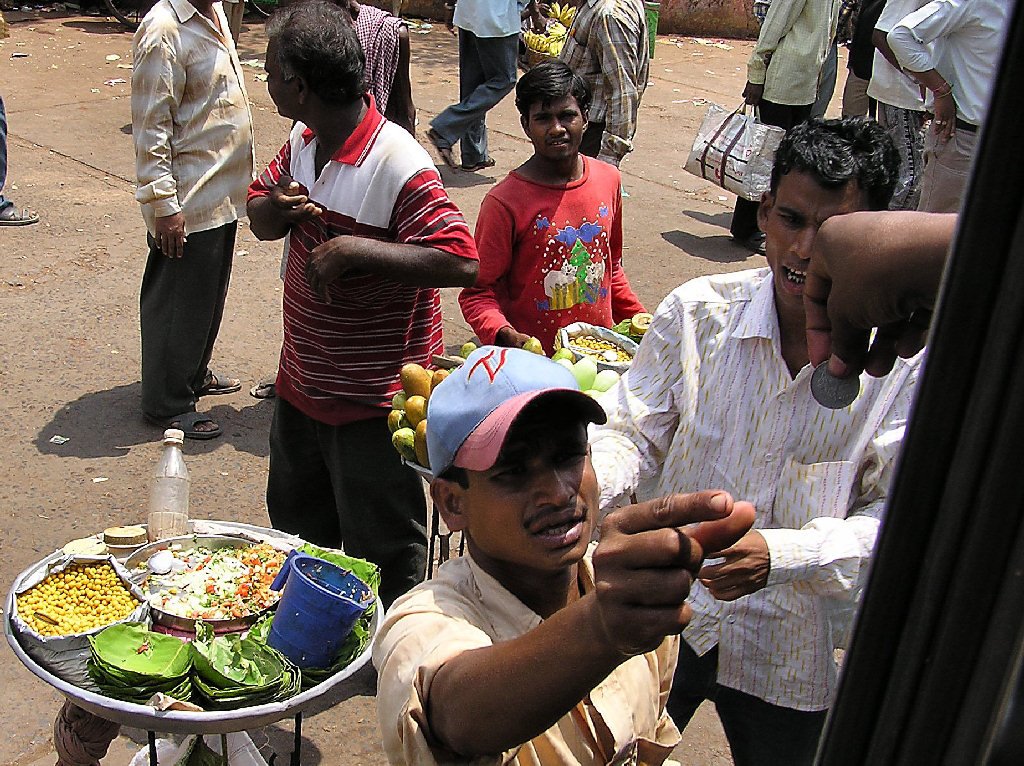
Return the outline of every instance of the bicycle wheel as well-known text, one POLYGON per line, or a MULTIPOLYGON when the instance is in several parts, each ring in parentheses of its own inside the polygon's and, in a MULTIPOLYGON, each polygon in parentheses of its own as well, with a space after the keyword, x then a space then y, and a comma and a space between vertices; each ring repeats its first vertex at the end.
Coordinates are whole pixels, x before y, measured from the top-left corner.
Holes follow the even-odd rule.
POLYGON ((104 0, 106 7, 115 18, 126 28, 133 31, 138 27, 139 23, 153 6, 157 0, 104 0))

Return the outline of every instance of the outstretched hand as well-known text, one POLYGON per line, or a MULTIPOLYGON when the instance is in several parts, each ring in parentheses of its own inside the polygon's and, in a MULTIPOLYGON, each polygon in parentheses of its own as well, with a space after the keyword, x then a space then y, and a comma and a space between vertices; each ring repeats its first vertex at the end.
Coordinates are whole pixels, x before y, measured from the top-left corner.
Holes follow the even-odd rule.
POLYGON ((812 366, 829 359, 829 372, 838 377, 847 377, 865 371, 878 377, 890 372, 897 357, 909 358, 924 346, 947 252, 956 226, 956 215, 882 211, 853 213, 830 218, 821 225, 814 241, 804 291, 808 353, 812 366), (872 328, 878 328, 872 339, 872 328))
POLYGON ((618 509, 609 514, 602 525, 601 540, 593 556, 600 633, 617 652, 629 656, 652 650, 667 636, 680 632, 688 623, 692 613, 685 601, 710 544, 716 550, 733 544, 743 536, 753 523, 754 509, 750 503, 734 501, 729 494, 717 490, 674 495, 618 509), (704 522, 693 528, 683 528, 698 522, 704 522))

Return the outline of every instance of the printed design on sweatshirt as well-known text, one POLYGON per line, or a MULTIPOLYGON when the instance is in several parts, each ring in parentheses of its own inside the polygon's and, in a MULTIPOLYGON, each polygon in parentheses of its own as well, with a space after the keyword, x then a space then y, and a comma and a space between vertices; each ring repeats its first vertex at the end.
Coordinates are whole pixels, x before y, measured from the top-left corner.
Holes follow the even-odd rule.
MULTIPOLYGON (((534 227, 543 239, 542 272, 545 299, 535 301, 539 312, 563 310, 582 304, 594 304, 608 295, 608 287, 602 287, 606 269, 606 255, 610 249, 608 241, 608 226, 585 220, 577 226, 566 223, 561 229, 545 216, 538 216, 534 227)), ((597 219, 607 219, 610 214, 608 205, 602 203, 598 209, 597 219)))

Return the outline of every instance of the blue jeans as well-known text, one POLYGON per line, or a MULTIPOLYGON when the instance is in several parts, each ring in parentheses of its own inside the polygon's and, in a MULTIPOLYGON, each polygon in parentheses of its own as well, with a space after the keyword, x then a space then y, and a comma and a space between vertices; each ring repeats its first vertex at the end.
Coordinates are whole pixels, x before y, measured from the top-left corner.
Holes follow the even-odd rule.
POLYGON ((748 694, 717 684, 718 646, 699 658, 685 641, 681 639, 678 663, 666 709, 680 730, 684 729, 699 705, 706 699, 714 703, 728 741, 735 766, 812 766, 828 710, 806 712, 774 705, 748 694))
POLYGON ((0 96, 0 212, 13 203, 4 198, 2 192, 6 181, 7 169, 7 126, 6 115, 2 96, 0 96))
POLYGON ((477 37, 473 32, 459 28, 459 41, 460 102, 447 108, 432 121, 431 127, 442 138, 442 144, 449 147, 460 141, 461 162, 465 166, 472 166, 485 161, 488 157, 485 117, 487 111, 496 105, 514 88, 516 81, 516 58, 518 51, 518 35, 496 38, 477 37))

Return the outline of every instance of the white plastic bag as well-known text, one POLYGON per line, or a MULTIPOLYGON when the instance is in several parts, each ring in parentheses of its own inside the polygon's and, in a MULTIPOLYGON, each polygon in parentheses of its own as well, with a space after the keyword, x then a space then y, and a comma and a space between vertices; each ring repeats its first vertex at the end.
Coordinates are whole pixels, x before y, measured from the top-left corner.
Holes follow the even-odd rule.
POLYGON ((781 128, 763 124, 755 116, 746 114, 746 104, 731 112, 712 102, 700 127, 685 166, 685 170, 751 201, 759 201, 763 193, 768 190, 775 152, 786 132, 781 128))
MULTIPOLYGON (((158 766, 187 766, 190 762, 203 761, 198 758, 193 758, 195 749, 201 738, 196 735, 188 735, 183 737, 163 738, 156 739, 157 760, 158 766)), ((267 766, 267 763, 250 737, 245 731, 226 734, 228 755, 227 762, 233 766, 267 766)), ((137 752, 130 762, 129 766, 150 766, 149 746, 137 752)), ((203 738, 205 746, 217 754, 221 754, 221 737, 217 735, 208 735, 203 738)))

